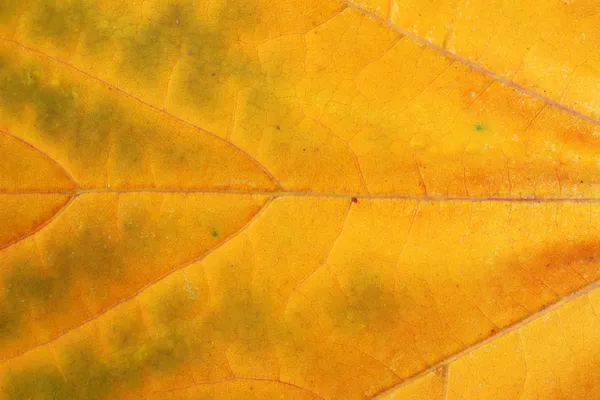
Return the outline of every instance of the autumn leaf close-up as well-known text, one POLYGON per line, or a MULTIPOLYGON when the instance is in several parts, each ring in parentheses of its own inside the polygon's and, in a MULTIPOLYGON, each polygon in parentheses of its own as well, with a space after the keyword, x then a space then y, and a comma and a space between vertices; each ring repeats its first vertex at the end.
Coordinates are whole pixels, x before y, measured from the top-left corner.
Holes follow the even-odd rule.
POLYGON ((376 399, 381 400, 600 399, 600 1, 587 0, 0 0, 0 400, 376 399))

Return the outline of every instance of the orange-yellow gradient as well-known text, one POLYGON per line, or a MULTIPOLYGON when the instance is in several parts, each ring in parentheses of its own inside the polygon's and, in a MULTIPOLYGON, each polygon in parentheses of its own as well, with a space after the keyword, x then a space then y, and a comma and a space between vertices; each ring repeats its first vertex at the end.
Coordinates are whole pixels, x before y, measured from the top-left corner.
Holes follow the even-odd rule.
POLYGON ((5 0, 0 7, 0 400, 205 399, 516 399, 597 399, 600 352, 600 63, 600 4, 589 1, 492 2, 293 0, 152 0, 132 2, 101 0, 5 0))

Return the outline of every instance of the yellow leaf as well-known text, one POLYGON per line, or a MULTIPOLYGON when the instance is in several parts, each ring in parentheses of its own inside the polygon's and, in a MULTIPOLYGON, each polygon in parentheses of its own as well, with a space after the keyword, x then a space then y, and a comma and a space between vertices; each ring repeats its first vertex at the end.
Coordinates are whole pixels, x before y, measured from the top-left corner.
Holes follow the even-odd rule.
POLYGON ((6 0, 0 7, 0 392, 0 399, 362 399, 429 399, 598 398, 600 280, 600 157, 599 11, 597 2, 520 2, 283 0, 150 0, 135 2, 100 0, 6 0))

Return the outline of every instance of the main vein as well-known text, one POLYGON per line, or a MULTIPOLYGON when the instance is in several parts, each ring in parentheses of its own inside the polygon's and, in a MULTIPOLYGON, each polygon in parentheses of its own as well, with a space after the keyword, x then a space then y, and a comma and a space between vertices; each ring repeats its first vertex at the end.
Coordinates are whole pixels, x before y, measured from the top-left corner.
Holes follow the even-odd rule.
POLYGON ((41 190, 22 190, 12 191, 0 189, 0 195, 9 195, 13 196, 34 194, 41 195, 65 195, 78 196, 92 194, 126 194, 145 193, 168 194, 212 194, 249 196, 290 197, 340 198, 355 200, 401 200, 425 202, 506 202, 529 203, 555 203, 560 202, 583 203, 600 203, 600 197, 546 197, 528 196, 524 197, 508 196, 470 196, 436 195, 387 194, 373 194, 319 191, 279 191, 257 190, 225 189, 208 189, 158 188, 108 188, 75 189, 41 190))

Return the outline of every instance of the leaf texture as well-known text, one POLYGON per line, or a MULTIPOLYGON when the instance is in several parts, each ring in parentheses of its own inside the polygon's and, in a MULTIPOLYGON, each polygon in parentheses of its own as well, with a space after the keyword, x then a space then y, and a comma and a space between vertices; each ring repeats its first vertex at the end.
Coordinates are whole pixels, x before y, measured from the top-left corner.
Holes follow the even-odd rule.
POLYGON ((148 0, 138 3, 89 0, 8 0, 0 6, 0 307, 0 399, 362 399, 429 399, 598 398, 600 243, 599 140, 598 3, 590 2, 499 2, 379 1, 148 0))

